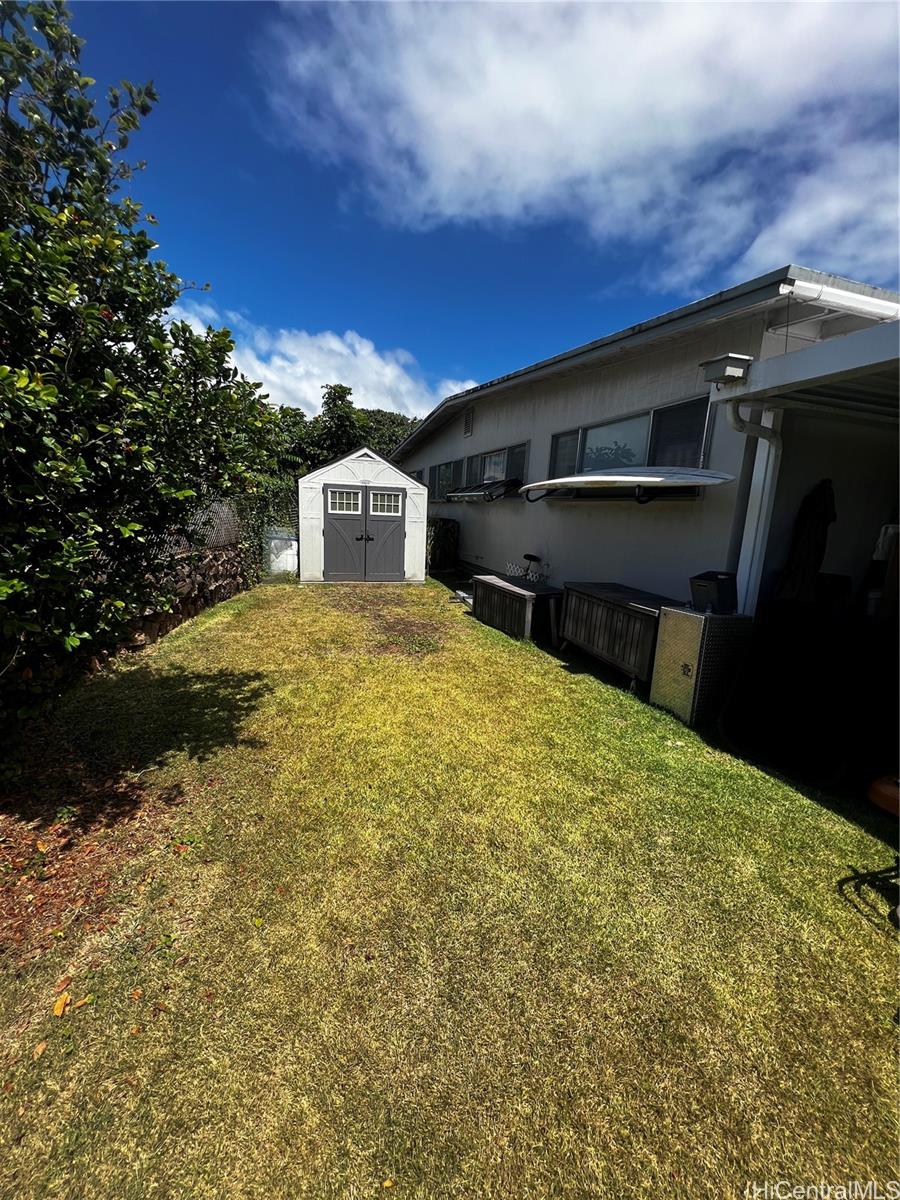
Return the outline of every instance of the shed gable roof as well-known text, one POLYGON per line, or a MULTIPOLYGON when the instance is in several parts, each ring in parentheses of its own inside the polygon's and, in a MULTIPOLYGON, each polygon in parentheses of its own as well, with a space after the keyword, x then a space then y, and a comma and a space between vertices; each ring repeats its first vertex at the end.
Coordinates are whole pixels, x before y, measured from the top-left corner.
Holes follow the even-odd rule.
POLYGON ((405 478, 416 487, 425 487, 422 483, 406 473, 394 462, 388 459, 366 446, 362 446, 351 452, 340 456, 298 478, 301 483, 313 481, 324 475, 331 469, 342 462, 366 460, 381 462, 405 478))

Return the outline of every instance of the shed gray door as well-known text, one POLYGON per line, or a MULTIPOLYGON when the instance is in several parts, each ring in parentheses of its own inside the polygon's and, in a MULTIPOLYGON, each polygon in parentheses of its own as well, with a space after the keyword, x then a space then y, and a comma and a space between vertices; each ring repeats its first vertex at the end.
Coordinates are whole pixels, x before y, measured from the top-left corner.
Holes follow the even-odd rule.
POLYGON ((365 580, 366 548, 366 489, 358 486, 340 485, 324 485, 324 579, 331 581, 365 580))
POLYGON ((400 488, 381 488, 372 486, 367 489, 367 529, 365 578, 374 581, 403 581, 405 576, 404 568, 405 554, 405 490, 400 488))
POLYGON ((326 484, 323 489, 324 513, 324 580, 329 581, 403 581, 405 577, 405 489, 326 484))

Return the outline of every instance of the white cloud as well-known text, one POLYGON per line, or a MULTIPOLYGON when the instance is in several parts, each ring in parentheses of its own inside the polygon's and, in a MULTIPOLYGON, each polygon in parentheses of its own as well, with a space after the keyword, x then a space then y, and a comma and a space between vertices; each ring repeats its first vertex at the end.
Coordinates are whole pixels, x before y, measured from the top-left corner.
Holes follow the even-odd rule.
POLYGON ((793 259, 885 282, 895 277, 897 12, 890 3, 543 4, 388 4, 285 5, 260 52, 260 65, 280 128, 307 151, 351 167, 388 221, 425 228, 444 222, 525 222, 564 218, 580 222, 600 241, 628 241, 647 249, 649 281, 664 288, 690 286, 715 275, 729 276, 737 263, 771 268, 793 259))
POLYGON ((212 304, 185 299, 171 311, 173 318, 185 320, 196 330, 227 325, 235 338, 234 364, 251 380, 262 382, 272 404, 300 407, 312 416, 320 409, 323 384, 342 383, 352 388, 357 407, 390 409, 412 416, 422 416, 444 397, 474 385, 474 380, 441 379, 433 388, 422 378, 413 355, 405 349, 379 350, 372 341, 351 330, 342 335, 329 331, 317 333, 289 329, 273 330, 254 324, 235 311, 219 312, 212 304))

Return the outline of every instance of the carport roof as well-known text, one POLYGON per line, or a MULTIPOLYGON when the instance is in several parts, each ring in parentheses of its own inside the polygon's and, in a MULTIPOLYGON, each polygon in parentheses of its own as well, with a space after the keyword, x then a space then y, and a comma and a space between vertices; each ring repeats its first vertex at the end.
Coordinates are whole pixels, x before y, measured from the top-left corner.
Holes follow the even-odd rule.
POLYGON ((719 391, 713 393, 713 399, 722 402, 739 400, 748 404, 759 402, 767 407, 828 409, 864 415, 897 417, 900 409, 900 322, 892 321, 823 341, 790 353, 751 362, 746 379, 723 385, 719 391))

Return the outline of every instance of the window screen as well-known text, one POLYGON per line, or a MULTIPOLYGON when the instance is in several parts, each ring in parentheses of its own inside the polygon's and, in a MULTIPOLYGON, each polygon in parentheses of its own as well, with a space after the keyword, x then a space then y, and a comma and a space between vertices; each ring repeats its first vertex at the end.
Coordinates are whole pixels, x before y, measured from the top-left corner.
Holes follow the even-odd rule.
POLYGON ((482 475, 481 471, 482 461, 482 454, 469 456, 466 460, 466 467, 465 480, 466 486, 474 486, 482 482, 482 475))
POLYGON ((579 429, 555 435, 552 439, 549 473, 550 478, 558 478, 568 476, 576 473, 578 469, 578 451, 580 435, 579 429))
POLYGON ((370 510, 372 514, 391 515, 401 515, 401 497, 399 493, 393 492, 383 492, 373 491, 370 495, 370 510))
POLYGON ((357 491, 346 491, 330 490, 329 495, 329 513, 361 513, 361 493, 357 491))
POLYGON ((650 415, 646 415, 609 423, 586 430, 581 470, 586 473, 615 468, 646 465, 650 415))
POLYGON ((696 468, 701 465, 708 404, 708 399, 703 397, 689 402, 655 410, 653 414, 650 447, 648 461, 650 465, 659 466, 696 468))
POLYGON ((515 478, 524 482, 526 466, 528 443, 523 443, 508 448, 506 456, 506 465, 505 478, 511 479, 515 478))

